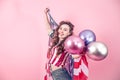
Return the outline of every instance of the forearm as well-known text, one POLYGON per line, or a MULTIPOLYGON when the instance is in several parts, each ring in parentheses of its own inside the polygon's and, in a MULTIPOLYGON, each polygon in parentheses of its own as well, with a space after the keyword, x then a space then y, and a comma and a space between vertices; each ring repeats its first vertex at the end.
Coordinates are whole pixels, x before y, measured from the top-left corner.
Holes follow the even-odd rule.
POLYGON ((49 9, 46 8, 45 12, 46 24, 46 28, 48 32, 48 35, 52 30, 50 26, 50 22, 48 17, 48 13, 49 9))

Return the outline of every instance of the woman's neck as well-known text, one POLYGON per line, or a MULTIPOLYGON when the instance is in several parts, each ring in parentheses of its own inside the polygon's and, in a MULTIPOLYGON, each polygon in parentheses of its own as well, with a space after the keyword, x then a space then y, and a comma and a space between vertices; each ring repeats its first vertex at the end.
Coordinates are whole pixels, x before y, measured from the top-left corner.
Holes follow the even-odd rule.
POLYGON ((59 42, 63 41, 63 38, 61 38, 60 37, 59 42))
POLYGON ((57 44, 57 45, 61 44, 61 43, 63 40, 64 39, 60 39, 57 44))

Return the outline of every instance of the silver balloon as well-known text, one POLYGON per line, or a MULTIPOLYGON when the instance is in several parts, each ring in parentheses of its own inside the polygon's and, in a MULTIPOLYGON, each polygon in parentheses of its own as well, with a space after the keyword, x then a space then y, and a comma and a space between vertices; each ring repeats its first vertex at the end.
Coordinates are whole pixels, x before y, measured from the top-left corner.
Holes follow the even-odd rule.
POLYGON ((86 53, 89 58, 93 60, 99 61, 104 59, 104 57, 105 59, 108 54, 108 50, 107 47, 104 43, 100 42, 93 42, 89 44, 88 44, 86 53))

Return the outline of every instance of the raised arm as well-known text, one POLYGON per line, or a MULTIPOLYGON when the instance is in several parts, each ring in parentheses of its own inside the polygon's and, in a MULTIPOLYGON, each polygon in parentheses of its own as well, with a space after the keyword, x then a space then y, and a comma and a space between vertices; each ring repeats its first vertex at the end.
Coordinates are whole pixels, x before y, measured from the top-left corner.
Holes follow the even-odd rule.
POLYGON ((50 23, 48 15, 49 10, 50 12, 49 8, 46 8, 44 12, 45 12, 46 22, 46 24, 47 28, 46 26, 48 33, 49 35, 52 31, 51 26, 50 28, 50 23))

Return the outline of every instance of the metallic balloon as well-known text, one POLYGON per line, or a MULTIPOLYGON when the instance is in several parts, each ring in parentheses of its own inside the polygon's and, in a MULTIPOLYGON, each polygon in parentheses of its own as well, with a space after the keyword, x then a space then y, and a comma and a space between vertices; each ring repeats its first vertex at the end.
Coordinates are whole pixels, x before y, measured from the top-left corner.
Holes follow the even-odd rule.
POLYGON ((92 43, 88 44, 86 53, 89 58, 93 60, 99 61, 104 59, 104 57, 105 59, 108 54, 108 50, 107 47, 104 43, 100 42, 90 42, 92 43))
POLYGON ((80 38, 83 40, 84 40, 85 44, 86 45, 87 45, 92 42, 96 41, 96 37, 93 31, 86 29, 87 30, 83 30, 83 31, 79 33, 80 38))
POLYGON ((68 37, 65 41, 65 46, 64 46, 66 50, 67 51, 72 54, 80 54, 83 50, 85 46, 84 43, 84 41, 77 36, 72 36, 68 37))

